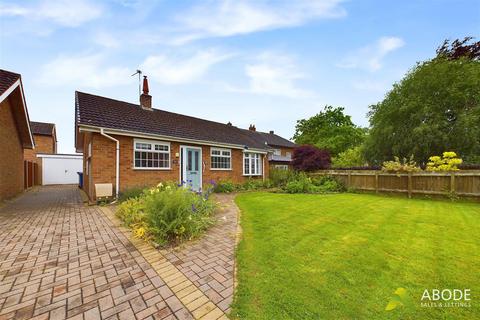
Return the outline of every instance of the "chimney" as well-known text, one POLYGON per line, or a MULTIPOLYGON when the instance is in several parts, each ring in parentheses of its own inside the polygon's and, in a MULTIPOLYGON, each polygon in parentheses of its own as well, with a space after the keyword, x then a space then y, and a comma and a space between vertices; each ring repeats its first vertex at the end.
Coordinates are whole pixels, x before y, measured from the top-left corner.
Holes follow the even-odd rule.
POLYGON ((150 110, 152 109, 152 96, 148 94, 149 92, 149 90, 147 76, 144 76, 143 83, 143 92, 140 96, 140 104, 143 109, 150 110))
POLYGON ((256 131, 256 128, 254 124, 252 124, 249 126, 249 130, 252 131, 256 131))
POLYGON ((272 130, 269 131, 270 134, 274 134, 274 131, 272 130))

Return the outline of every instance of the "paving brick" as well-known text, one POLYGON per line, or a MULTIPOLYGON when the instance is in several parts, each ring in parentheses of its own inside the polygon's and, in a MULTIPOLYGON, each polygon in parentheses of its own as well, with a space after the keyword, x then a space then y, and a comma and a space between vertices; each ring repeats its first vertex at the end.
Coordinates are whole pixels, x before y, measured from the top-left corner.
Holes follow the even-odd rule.
MULTIPOLYGON (((167 305, 164 300, 173 294, 157 273, 125 235, 110 221, 98 207, 84 207, 77 186, 49 186, 39 188, 29 192, 0 208, 0 229, 8 231, 0 233, 0 314, 9 318, 62 319, 83 319, 118 318, 135 319, 135 311, 141 312, 147 309, 146 300, 150 301, 148 318, 158 312, 163 313, 167 305), (148 297, 145 301, 140 292, 148 297)), ((159 265, 166 262, 154 249, 149 259, 159 265)), ((171 313, 167 307, 167 315, 171 313)))

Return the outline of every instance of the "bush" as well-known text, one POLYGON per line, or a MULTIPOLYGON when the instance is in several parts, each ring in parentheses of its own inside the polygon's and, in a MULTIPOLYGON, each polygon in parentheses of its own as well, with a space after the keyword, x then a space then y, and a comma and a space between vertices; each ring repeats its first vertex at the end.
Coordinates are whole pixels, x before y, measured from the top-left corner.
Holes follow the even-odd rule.
POLYGON ((248 191, 251 190, 256 190, 263 189, 265 186, 264 181, 261 179, 253 179, 249 178, 241 185, 241 189, 244 190, 248 191))
POLYGON ((308 177, 308 175, 304 173, 297 173, 294 178, 287 182, 283 189, 286 193, 321 193, 336 192, 340 192, 345 190, 345 188, 342 183, 341 183, 334 178, 329 176, 325 176, 312 178, 308 177))
POLYGON ((316 147, 308 145, 304 145, 296 148, 293 150, 292 161, 292 165, 295 170, 302 171, 312 171, 329 168, 331 163, 330 156, 329 152, 326 150, 322 150, 316 147))
POLYGON ((429 171, 455 171, 459 170, 457 166, 463 163, 462 159, 458 158, 455 152, 444 152, 442 157, 436 156, 431 156, 429 159, 426 170, 429 171))
POLYGON ((236 191, 238 188, 239 187, 232 182, 230 181, 219 181, 218 183, 212 182, 213 187, 213 191, 217 193, 230 193, 236 191))
POLYGON ((292 180, 295 178, 296 172, 292 170, 275 169, 271 169, 269 173, 269 179, 272 186, 277 187, 282 187, 286 185, 288 181, 292 180))
POLYGON ((311 179, 304 173, 301 173, 297 174, 296 178, 291 180, 285 185, 284 190, 285 192, 290 193, 312 193, 316 191, 316 186, 313 184, 311 179))
POLYGON ((125 189, 124 191, 120 192, 119 197, 119 202, 123 202, 129 199, 136 198, 138 198, 143 192, 146 188, 147 187, 143 187, 137 186, 138 187, 133 187, 125 189))
POLYGON ((351 148, 345 151, 340 153, 332 159, 332 167, 336 168, 341 167, 356 167, 365 165, 366 161, 363 155, 363 151, 362 146, 356 146, 358 147, 351 148))
POLYGON ((421 171, 421 168, 417 166, 416 162, 413 159, 413 154, 408 160, 404 157, 401 161, 398 157, 394 156, 395 161, 387 161, 383 163, 382 167, 382 171, 397 173, 406 172, 416 172, 421 171))
POLYGON ((313 184, 318 187, 320 192, 342 192, 346 190, 346 189, 345 185, 332 176, 321 176, 319 177, 312 178, 312 180, 313 184))
POLYGON ((147 190, 138 197, 127 200, 120 204, 117 215, 123 222, 127 226, 133 229, 135 236, 153 241, 160 245, 164 245, 170 242, 174 242, 192 239, 197 236, 209 226, 213 223, 212 215, 215 209, 215 205, 212 201, 208 199, 209 191, 205 194, 193 192, 185 188, 177 186, 176 184, 168 184, 164 185, 160 183, 158 186, 147 190))

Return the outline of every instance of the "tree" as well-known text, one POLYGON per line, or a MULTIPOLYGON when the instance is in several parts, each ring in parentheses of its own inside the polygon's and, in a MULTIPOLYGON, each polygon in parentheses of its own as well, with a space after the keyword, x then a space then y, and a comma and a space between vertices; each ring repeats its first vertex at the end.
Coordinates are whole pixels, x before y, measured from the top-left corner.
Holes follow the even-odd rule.
POLYGON ((302 119, 297 121, 295 134, 293 138, 297 144, 305 144, 314 145, 319 148, 328 150, 332 155, 336 155, 348 149, 356 146, 362 143, 366 134, 366 129, 354 125, 350 116, 344 114, 344 108, 340 107, 325 106, 324 110, 309 119, 302 119))
POLYGON ((295 170, 304 171, 312 171, 329 168, 331 163, 330 155, 327 150, 322 150, 313 146, 309 145, 304 145, 294 149, 292 156, 292 165, 295 170))
POLYGON ((363 146, 361 145, 349 149, 340 153, 332 159, 332 166, 336 168, 361 167, 365 165, 366 161, 364 157, 364 153, 363 146))
POLYGON ((474 37, 466 37, 462 40, 457 39, 451 42, 447 39, 437 50, 437 58, 445 58, 451 60, 466 58, 472 60, 480 60, 480 41, 469 43, 474 37))
MULTIPOLYGON (((425 62, 419 63, 388 93, 383 101, 370 107, 369 115, 371 128, 365 146, 366 157, 370 162, 378 164, 395 156, 406 157, 413 155, 416 161, 425 164, 431 154, 441 154, 445 151, 454 151, 467 161, 473 161, 480 153, 480 61, 463 56, 454 59, 448 58, 449 54, 441 54, 435 58, 425 62)), ((442 52, 451 52, 448 50, 438 49, 442 52)))

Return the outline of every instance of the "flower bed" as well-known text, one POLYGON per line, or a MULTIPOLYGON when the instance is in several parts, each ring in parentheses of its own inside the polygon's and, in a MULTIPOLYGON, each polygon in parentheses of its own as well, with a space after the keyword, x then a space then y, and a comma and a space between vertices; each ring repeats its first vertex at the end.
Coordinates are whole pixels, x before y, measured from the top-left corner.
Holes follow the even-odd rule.
POLYGON ((209 198, 210 190, 208 190, 204 193, 194 192, 181 186, 171 183, 164 184, 160 183, 156 187, 144 190, 140 195, 127 199, 120 204, 116 214, 123 222, 124 225, 132 229, 135 236, 146 240, 151 241, 160 246, 192 239, 199 235, 214 223, 213 214, 216 207, 215 203, 209 198))

